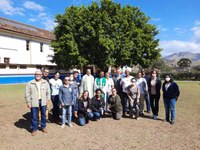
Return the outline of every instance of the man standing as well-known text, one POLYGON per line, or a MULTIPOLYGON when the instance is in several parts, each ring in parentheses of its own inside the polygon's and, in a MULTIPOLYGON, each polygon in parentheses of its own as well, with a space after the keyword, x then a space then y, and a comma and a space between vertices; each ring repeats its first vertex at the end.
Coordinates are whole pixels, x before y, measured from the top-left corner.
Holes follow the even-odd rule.
POLYGON ((122 79, 121 70, 119 69, 117 69, 116 73, 113 78, 114 84, 115 89, 117 90, 117 94, 119 95, 121 99, 123 98, 122 95, 122 85, 121 87, 120 83, 122 79))
POLYGON ((83 91, 87 90, 89 93, 89 97, 92 98, 94 94, 94 78, 91 74, 91 70, 89 69, 87 69, 86 74, 83 76, 80 87, 80 92, 81 94, 79 95, 82 95, 83 91))
POLYGON ((128 107, 128 94, 127 96, 128 91, 127 88, 130 84, 131 86, 131 79, 134 77, 130 75, 130 72, 127 68, 125 71, 125 77, 121 80, 120 85, 122 86, 123 90, 122 95, 123 99, 122 100, 123 112, 123 116, 126 116, 127 115, 128 107))
POLYGON ((32 124, 31 128, 32 130, 32 136, 35 136, 38 129, 38 114, 39 108, 41 111, 41 126, 42 132, 47 133, 46 126, 46 106, 50 99, 50 89, 49 85, 47 81, 42 79, 42 74, 41 70, 37 70, 35 73, 35 79, 30 81, 26 86, 25 94, 25 98, 27 105, 27 107, 31 109, 31 120, 32 124))

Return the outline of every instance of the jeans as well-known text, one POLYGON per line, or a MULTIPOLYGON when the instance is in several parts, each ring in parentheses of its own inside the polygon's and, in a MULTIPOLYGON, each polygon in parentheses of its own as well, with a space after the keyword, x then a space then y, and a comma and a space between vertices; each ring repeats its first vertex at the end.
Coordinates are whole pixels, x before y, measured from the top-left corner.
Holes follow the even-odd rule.
POLYGON ((32 124, 31 127, 32 131, 37 131, 38 129, 38 113, 40 109, 41 113, 41 127, 43 130, 46 126, 46 106, 41 106, 41 100, 37 101, 39 102, 39 107, 32 107, 31 110, 31 118, 32 116, 31 120, 32 124))
POLYGON ((149 93, 145 94, 146 108, 148 113, 149 111, 150 113, 150 100, 149 93))
POLYGON ((166 120, 169 120, 170 114, 171 112, 171 121, 174 121, 176 116, 175 103, 176 105, 176 99, 165 99, 164 97, 164 104, 165 108, 166 120))
POLYGON ((87 123, 86 122, 90 121, 88 120, 93 118, 93 114, 92 113, 88 113, 86 117, 79 117, 79 123, 82 127, 83 126, 87 123))
POLYGON ((126 113, 128 110, 128 98, 127 93, 124 92, 122 93, 123 97, 122 95, 123 99, 120 101, 122 101, 123 111, 123 113, 126 113))
POLYGON ((70 105, 71 106, 66 106, 62 107, 62 124, 64 124, 65 126, 66 120, 66 114, 68 111, 68 126, 71 122, 72 118, 72 106, 70 105))
POLYGON ((99 119, 100 119, 101 115, 101 113, 99 112, 91 112, 89 113, 90 117, 90 118, 99 119))
POLYGON ((60 111, 59 110, 59 106, 60 104, 58 95, 52 95, 51 98, 53 105, 53 115, 54 119, 59 120, 60 119, 59 115, 60 111))
POLYGON ((160 95, 152 95, 151 93, 150 97, 150 101, 151 107, 153 114, 154 115, 158 116, 159 108, 159 103, 160 95))
POLYGON ((139 116, 140 109, 138 103, 137 104, 137 99, 133 100, 129 100, 129 115, 132 116, 133 116, 134 112, 133 110, 135 107, 135 117, 138 118, 139 116))

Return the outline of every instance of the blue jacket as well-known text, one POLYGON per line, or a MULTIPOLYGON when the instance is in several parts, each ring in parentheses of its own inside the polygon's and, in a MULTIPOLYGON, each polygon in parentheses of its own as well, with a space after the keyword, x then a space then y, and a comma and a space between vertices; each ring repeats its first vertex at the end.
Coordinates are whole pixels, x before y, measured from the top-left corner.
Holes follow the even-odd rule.
POLYGON ((164 82, 162 88, 163 94, 163 98, 166 99, 173 99, 177 98, 180 94, 179 87, 178 86, 175 82, 171 82, 171 84, 168 88, 167 91, 165 87, 166 82, 164 82))
POLYGON ((60 103, 65 105, 66 106, 73 105, 74 103, 74 97, 73 99, 74 95, 74 90, 73 86, 69 85, 69 87, 68 88, 63 85, 63 87, 62 85, 59 89, 59 99, 60 103))

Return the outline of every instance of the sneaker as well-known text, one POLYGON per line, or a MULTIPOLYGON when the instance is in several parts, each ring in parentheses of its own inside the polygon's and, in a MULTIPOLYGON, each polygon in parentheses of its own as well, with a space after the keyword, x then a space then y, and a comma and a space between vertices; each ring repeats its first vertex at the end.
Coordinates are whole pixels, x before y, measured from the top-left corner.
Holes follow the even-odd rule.
POLYGON ((139 117, 134 119, 139 120, 140 120, 139 117))
POLYGON ((62 124, 61 126, 62 130, 65 126, 65 124, 62 124))
POLYGON ((36 131, 32 131, 31 135, 34 136, 36 135, 36 131))
POLYGON ((45 128, 43 128, 42 131, 44 133, 48 133, 47 129, 45 128))
POLYGON ((163 122, 170 122, 169 119, 164 119, 163 122))
POLYGON ((171 125, 174 125, 175 123, 175 121, 173 119, 171 122, 171 125))
POLYGON ((150 118, 154 119, 154 115, 151 115, 150 118))
POLYGON ((73 127, 73 125, 71 123, 67 126, 72 127, 73 127))
POLYGON ((154 115, 153 119, 156 120, 158 119, 158 116, 156 115, 154 115))

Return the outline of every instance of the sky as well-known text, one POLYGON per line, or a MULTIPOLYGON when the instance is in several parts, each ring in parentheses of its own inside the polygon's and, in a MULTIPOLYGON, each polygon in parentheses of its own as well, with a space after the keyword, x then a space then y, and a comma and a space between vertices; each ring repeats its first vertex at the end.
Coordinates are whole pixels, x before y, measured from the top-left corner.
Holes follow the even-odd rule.
MULTIPOLYGON (((113 0, 114 2, 121 3, 122 7, 128 4, 135 7, 139 7, 144 14, 151 18, 150 23, 156 26, 160 33, 155 38, 160 40, 160 45, 158 46, 164 50, 161 52, 162 56, 166 56, 176 52, 187 52, 200 53, 200 0, 166 0, 168 1, 160 0, 113 0)), ((7 18, 13 20, 44 29, 52 31, 56 25, 54 21, 56 14, 64 14, 66 7, 69 7, 73 5, 78 6, 84 5, 86 6, 91 4, 92 0, 6 0, 0 0, 0 17, 7 18)), ((99 0, 93 0, 94 2, 99 0)))

